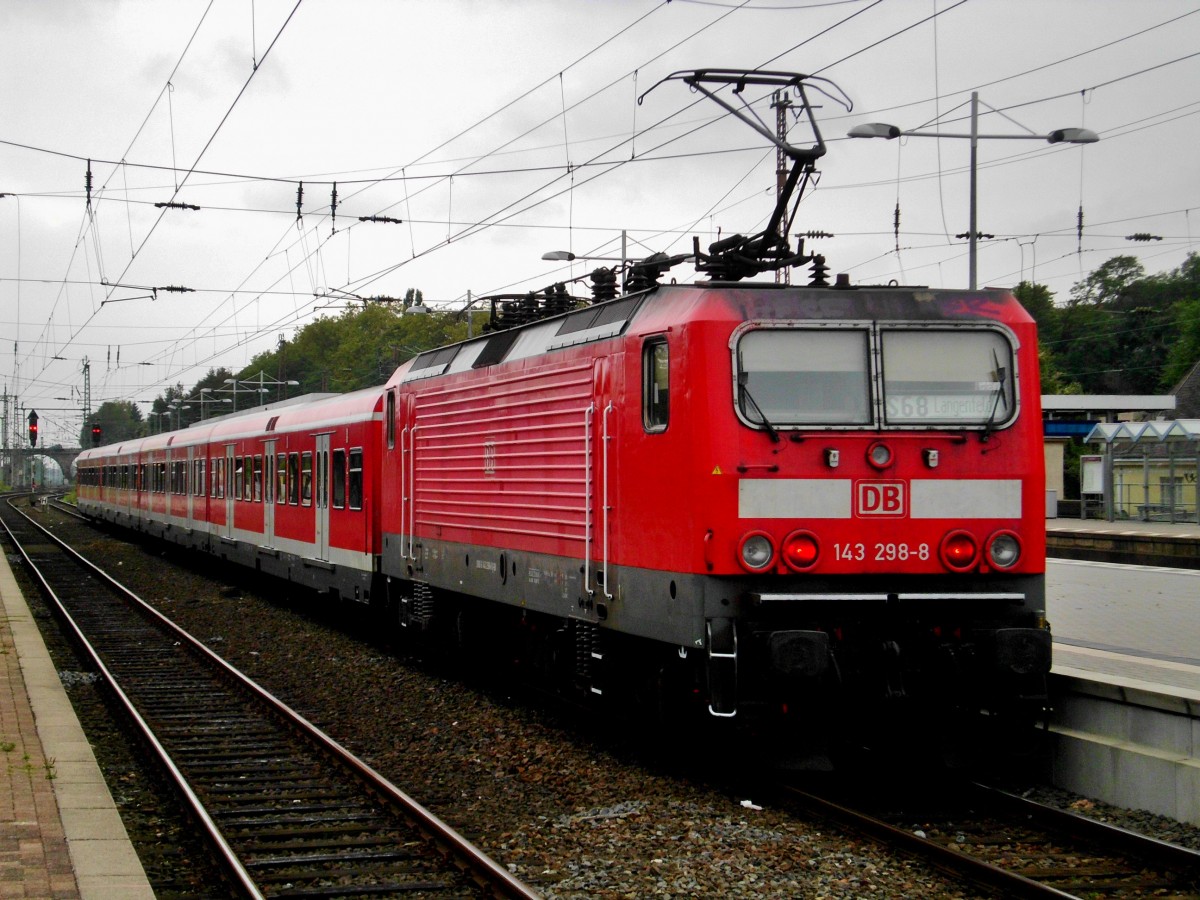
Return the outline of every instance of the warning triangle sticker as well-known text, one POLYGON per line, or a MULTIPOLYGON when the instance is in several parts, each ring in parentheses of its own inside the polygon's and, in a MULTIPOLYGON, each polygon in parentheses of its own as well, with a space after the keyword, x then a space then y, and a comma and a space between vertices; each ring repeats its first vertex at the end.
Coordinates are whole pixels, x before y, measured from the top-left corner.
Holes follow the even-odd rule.
POLYGON ((723 474, 723 473, 719 465, 714 468, 714 469, 712 473, 714 475, 719 475, 723 474))

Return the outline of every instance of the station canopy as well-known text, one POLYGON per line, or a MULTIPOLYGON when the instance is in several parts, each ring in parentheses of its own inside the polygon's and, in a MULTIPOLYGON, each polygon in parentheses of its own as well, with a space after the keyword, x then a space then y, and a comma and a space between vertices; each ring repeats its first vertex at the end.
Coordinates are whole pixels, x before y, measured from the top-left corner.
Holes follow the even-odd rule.
POLYGON ((1087 443, 1102 442, 1109 446, 1119 443, 1132 445, 1161 443, 1200 442, 1200 419, 1182 419, 1166 421, 1100 423, 1093 428, 1086 438, 1087 443))

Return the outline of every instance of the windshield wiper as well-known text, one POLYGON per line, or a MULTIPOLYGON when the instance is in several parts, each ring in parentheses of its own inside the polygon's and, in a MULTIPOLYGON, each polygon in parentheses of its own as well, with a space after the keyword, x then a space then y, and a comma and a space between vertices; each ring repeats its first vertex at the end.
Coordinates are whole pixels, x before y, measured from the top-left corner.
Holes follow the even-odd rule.
POLYGON ((993 407, 984 427, 981 437, 982 442, 987 442, 995 427, 995 423, 1002 401, 1007 413, 1008 405, 1005 388, 1007 377, 1006 367, 1000 364, 996 351, 993 348, 992 352, 995 368, 994 372, 997 382, 993 407))
POLYGON ((773 443, 780 443, 781 439, 779 433, 766 417, 761 408, 750 393, 747 385, 748 379, 748 373, 741 371, 738 376, 738 382, 740 391, 743 397, 750 402, 773 443))

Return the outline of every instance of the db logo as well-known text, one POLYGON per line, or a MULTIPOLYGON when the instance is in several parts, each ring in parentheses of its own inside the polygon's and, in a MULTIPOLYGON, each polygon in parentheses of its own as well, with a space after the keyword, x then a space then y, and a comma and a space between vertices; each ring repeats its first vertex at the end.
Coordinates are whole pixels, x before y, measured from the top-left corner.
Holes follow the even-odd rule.
POLYGON ((858 481, 856 485, 856 514, 860 516, 886 516, 903 517, 907 511, 905 483, 890 481, 858 481))

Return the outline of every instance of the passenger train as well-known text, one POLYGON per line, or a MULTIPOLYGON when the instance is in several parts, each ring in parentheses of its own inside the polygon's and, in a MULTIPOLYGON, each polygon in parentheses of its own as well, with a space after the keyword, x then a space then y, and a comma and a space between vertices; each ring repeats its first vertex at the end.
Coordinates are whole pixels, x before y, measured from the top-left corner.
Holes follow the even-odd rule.
MULTIPOLYGON (((951 731, 982 721, 1026 722, 1043 711, 1051 640, 1044 614, 1044 484, 1036 326, 1010 293, 826 282, 824 260, 777 240, 769 230, 686 255, 703 278, 691 284, 659 283, 676 258, 651 257, 623 269, 592 272, 593 297, 581 301, 560 285, 524 297, 492 298, 491 331, 409 359, 379 388, 271 403, 175 431, 88 450, 78 460, 78 499, 82 512, 380 611, 415 642, 459 642, 521 663, 550 684, 725 719, 778 720, 811 732, 920 722, 951 731), (808 286, 752 280, 761 272, 796 266, 799 259, 813 266, 808 286)), ((681 74, 701 87, 737 83, 726 69, 681 74)), ((824 144, 796 152, 797 170, 809 169, 824 144)))

